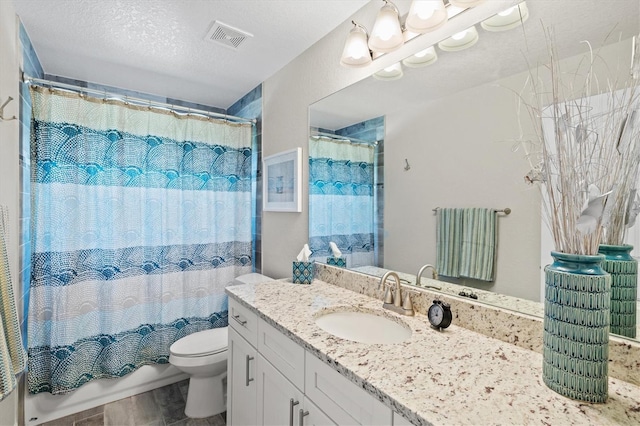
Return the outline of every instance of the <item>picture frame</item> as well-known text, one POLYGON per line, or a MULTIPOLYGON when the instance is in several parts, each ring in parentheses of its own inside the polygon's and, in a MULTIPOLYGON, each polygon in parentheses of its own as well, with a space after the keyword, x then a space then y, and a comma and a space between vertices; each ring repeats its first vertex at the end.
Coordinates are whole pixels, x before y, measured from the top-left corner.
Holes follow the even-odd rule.
POLYGON ((286 212, 302 212, 301 193, 302 169, 301 170, 302 152, 302 147, 291 149, 263 158, 263 211, 286 212))

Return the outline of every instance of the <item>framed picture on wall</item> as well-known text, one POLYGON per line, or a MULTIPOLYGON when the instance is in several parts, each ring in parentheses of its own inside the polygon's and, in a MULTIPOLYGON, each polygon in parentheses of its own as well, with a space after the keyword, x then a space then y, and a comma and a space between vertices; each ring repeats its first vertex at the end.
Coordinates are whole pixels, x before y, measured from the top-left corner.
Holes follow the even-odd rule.
POLYGON ((263 211, 289 212, 302 212, 301 197, 301 188, 302 172, 301 167, 302 149, 300 147, 286 151, 263 158, 263 211))

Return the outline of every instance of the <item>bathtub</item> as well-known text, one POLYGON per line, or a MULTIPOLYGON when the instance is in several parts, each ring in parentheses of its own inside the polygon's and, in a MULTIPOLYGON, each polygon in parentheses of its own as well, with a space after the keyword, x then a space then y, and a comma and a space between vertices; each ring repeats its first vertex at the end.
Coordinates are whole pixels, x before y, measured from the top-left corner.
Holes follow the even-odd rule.
POLYGON ((53 420, 96 407, 137 394, 145 392, 186 379, 188 375, 169 364, 161 364, 157 365, 146 365, 131 373, 121 378, 115 379, 103 379, 95 380, 84 385, 75 391, 64 395, 54 395, 45 392, 34 395, 26 393, 24 404, 25 425, 32 426, 53 420))

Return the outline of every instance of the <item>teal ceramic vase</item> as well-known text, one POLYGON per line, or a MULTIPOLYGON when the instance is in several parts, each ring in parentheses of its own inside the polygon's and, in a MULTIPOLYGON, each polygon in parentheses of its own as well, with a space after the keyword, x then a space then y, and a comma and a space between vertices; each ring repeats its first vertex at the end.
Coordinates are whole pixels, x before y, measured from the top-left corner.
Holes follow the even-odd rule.
POLYGON ((604 255, 580 255, 551 252, 554 262, 545 268, 544 328, 543 339, 543 380, 546 385, 559 394, 577 400, 596 403, 606 402, 608 393, 608 352, 610 309, 610 295, 611 277, 602 267, 604 255))
POLYGON ((629 245, 603 245, 599 245, 599 252, 605 256, 602 266, 612 277, 610 311, 611 315, 610 322, 610 333, 632 338, 636 338, 637 292, 637 277, 638 261, 631 256, 633 246, 629 245))

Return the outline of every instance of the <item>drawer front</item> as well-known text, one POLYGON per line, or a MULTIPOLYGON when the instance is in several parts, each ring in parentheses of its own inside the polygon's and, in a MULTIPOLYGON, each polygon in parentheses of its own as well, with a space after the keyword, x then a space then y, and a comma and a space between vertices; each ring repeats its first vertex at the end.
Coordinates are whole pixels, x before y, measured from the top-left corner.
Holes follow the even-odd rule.
POLYGON ((304 390, 304 365, 305 353, 304 349, 279 331, 260 318, 258 325, 258 350, 262 355, 300 390, 304 390))
POLYGON ((335 422, 342 425, 388 425, 392 424, 392 410, 362 389, 314 356, 307 351, 305 362, 306 367, 305 382, 305 394, 323 411, 335 422))
POLYGON ((256 347, 257 343, 258 318, 256 314, 233 299, 234 298, 229 297, 229 325, 241 335, 246 340, 253 346, 256 347))

